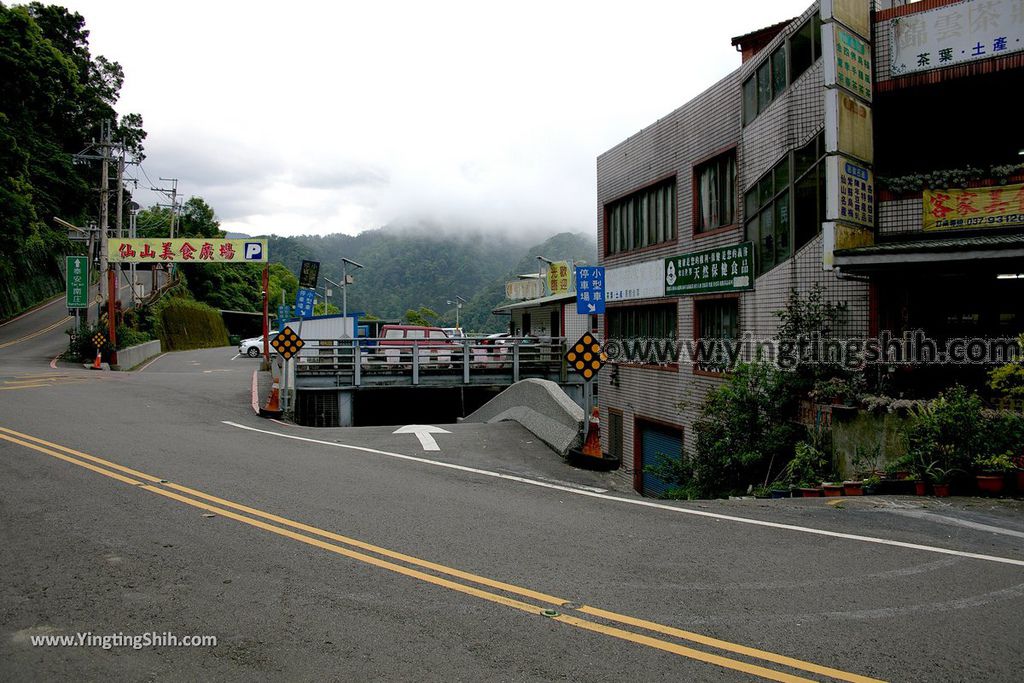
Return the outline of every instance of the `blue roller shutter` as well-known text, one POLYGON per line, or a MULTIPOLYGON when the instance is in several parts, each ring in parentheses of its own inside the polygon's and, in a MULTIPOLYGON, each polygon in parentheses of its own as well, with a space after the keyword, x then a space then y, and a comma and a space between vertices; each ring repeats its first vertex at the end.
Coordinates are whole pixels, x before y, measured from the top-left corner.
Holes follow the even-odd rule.
MULTIPOLYGON (((642 467, 657 464, 661 456, 678 459, 682 458, 682 446, 681 435, 679 431, 649 426, 641 426, 641 461, 642 467)), ((668 489, 672 486, 653 475, 643 471, 642 495, 656 497, 662 497, 668 489)))

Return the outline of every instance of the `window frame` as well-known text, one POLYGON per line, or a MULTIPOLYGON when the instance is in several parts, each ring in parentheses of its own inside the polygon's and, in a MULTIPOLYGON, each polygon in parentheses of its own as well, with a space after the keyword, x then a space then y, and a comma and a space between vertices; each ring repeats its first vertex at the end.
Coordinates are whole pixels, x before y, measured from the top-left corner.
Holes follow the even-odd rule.
MULTIPOLYGON (((692 321, 692 335, 694 340, 702 339, 701 329, 702 317, 701 308, 705 306, 730 302, 735 306, 736 330, 735 340, 741 338, 740 309, 740 293, 726 293, 702 295, 692 297, 693 302, 692 321)), ((720 378, 728 376, 729 372, 725 370, 714 370, 702 368, 695 358, 692 364, 692 373, 697 376, 720 378)))
POLYGON ((740 98, 742 127, 745 127, 754 121, 797 80, 822 57, 821 19, 820 12, 815 12, 758 63, 752 67, 750 74, 741 84, 740 98), (793 66, 793 39, 801 34, 807 26, 811 26, 811 61, 796 74, 793 66), (758 80, 763 68, 767 68, 769 97, 766 102, 761 101, 758 80), (776 56, 784 58, 785 83, 779 90, 775 80, 776 56), (752 109, 748 109, 748 87, 751 83, 753 98, 752 109))
MULTIPOLYGON (((678 240, 679 206, 677 174, 674 172, 663 176, 604 203, 603 210, 603 232, 604 240, 603 253, 605 257, 612 257, 627 254, 632 254, 672 244, 678 240), (665 226, 665 240, 649 243, 639 247, 635 246, 612 250, 612 215, 617 206, 626 202, 638 199, 645 195, 659 189, 664 186, 671 187, 672 191, 666 194, 671 198, 672 204, 670 208, 670 221, 665 226)), ((650 225, 642 225, 642 232, 646 235, 650 234, 650 225)), ((641 214, 645 213, 641 207, 641 214)), ((667 210, 665 217, 669 217, 667 210)))
POLYGON ((742 224, 739 219, 740 211, 740 198, 738 164, 738 145, 734 144, 717 150, 711 154, 695 162, 692 167, 692 236, 696 239, 712 236, 730 230, 734 230, 742 224), (701 218, 700 191, 700 174, 702 170, 721 159, 731 156, 733 161, 733 166, 732 221, 715 227, 702 230, 700 226, 701 218))

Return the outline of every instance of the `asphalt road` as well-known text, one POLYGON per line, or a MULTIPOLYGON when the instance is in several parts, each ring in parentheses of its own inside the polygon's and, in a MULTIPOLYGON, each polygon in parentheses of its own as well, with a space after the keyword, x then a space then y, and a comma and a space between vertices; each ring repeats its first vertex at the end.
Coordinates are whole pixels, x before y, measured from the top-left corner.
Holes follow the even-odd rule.
POLYGON ((29 341, 40 353, 0 348, 0 638, 0 679, 79 678, 275 680, 780 680, 1017 681, 1024 661, 1024 515, 1015 501, 891 499, 661 503, 619 490, 610 475, 568 467, 518 425, 445 425, 436 452, 424 451, 414 434, 393 434, 394 428, 311 429, 259 419, 249 407, 254 362, 223 348, 164 355, 137 373, 108 373, 44 364, 46 333, 29 341), (216 647, 33 647, 32 636, 141 634, 216 635, 216 647))

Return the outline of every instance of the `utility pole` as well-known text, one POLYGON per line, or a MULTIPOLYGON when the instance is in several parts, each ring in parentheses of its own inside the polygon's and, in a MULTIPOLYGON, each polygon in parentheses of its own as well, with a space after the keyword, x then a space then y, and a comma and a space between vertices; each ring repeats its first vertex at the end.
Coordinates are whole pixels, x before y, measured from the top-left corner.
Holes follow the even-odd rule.
MULTIPOLYGON (((151 191, 158 192, 170 198, 170 221, 169 236, 172 240, 175 235, 175 230, 176 216, 178 208, 177 198, 177 190, 178 178, 170 178, 158 177, 162 181, 166 181, 171 182, 171 189, 151 187, 151 191)), ((173 271, 173 264, 163 266, 168 269, 168 281, 173 271)), ((154 278, 157 272, 153 270, 154 278)), ((166 206, 161 204, 157 204, 157 206, 166 206)))
MULTIPOLYGON (((343 301, 343 317, 344 323, 347 327, 347 287, 350 282, 350 277, 347 273, 347 266, 351 265, 357 268, 363 268, 362 265, 349 259, 343 257, 342 262, 343 276, 341 281, 342 285, 343 301)), ((352 337, 354 337, 355 330, 353 326, 353 332, 352 337)))

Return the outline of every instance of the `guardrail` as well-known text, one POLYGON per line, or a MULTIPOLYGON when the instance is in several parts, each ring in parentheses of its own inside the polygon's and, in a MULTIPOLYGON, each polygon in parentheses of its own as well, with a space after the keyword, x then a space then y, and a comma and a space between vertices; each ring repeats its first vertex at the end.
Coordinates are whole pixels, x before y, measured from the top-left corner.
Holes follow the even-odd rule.
POLYGON ((335 386, 408 385, 502 384, 513 383, 526 378, 541 378, 564 382, 568 373, 564 361, 565 341, 562 337, 540 340, 529 337, 499 339, 405 340, 370 338, 308 341, 296 357, 295 371, 297 378, 336 377, 335 386))

